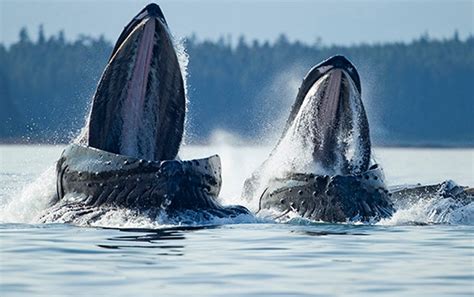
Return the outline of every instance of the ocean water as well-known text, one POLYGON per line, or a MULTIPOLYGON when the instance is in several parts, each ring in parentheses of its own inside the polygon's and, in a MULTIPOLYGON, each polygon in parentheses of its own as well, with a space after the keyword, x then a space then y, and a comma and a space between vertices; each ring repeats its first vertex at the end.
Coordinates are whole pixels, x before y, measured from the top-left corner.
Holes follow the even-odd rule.
MULTIPOLYGON (((454 209, 452 205, 439 204, 435 205, 422 201, 396 213, 393 218, 374 225, 352 224, 327 224, 298 219, 285 223, 276 222, 264 217, 242 217, 232 220, 215 220, 202 224, 180 225, 161 225, 138 218, 131 218, 125 213, 102 220, 98 226, 84 227, 61 224, 38 224, 36 220, 54 189, 54 162, 58 159, 63 146, 0 146, 0 296, 270 296, 474 296, 474 208, 471 204, 461 209, 454 209), (445 207, 453 210, 441 218, 433 216, 433 207, 445 207)), ((460 184, 474 186, 474 149, 405 149, 375 148, 375 157, 385 170, 388 185, 437 183, 450 178, 460 184)), ((223 169, 223 187, 221 196, 224 203, 243 203, 239 198, 243 181, 267 156, 270 148, 221 145, 184 147, 182 159, 207 156, 218 152, 221 157, 223 169)))

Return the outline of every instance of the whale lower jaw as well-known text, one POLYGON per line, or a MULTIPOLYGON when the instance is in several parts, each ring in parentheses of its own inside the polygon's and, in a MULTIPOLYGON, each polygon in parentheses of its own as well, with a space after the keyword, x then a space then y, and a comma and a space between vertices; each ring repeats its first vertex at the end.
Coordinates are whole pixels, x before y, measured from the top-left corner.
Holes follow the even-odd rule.
POLYGON ((294 215, 315 221, 334 222, 345 222, 350 221, 373 222, 391 216, 395 211, 388 191, 380 180, 377 170, 372 170, 360 175, 335 175, 335 176, 293 173, 284 178, 276 178, 269 181, 268 186, 260 198, 259 204, 260 210, 265 209, 273 210, 277 212, 276 218, 283 220, 290 218, 294 215))
POLYGON ((210 216, 229 217, 250 213, 243 207, 236 206, 224 207, 217 200, 221 185, 221 175, 220 158, 216 155, 203 159, 184 161, 173 160, 158 162, 139 159, 111 153, 94 148, 80 145, 72 144, 65 149, 57 164, 57 194, 50 208, 41 219, 42 222, 58 222, 75 223, 81 221, 91 224, 98 220, 109 210, 125 209, 153 218, 163 214, 169 218, 178 217, 188 211, 199 212, 210 216))

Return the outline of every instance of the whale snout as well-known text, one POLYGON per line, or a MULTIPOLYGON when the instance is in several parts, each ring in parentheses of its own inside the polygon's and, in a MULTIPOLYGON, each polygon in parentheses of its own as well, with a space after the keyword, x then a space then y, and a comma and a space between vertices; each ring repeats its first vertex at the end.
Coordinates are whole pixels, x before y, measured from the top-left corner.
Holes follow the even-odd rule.
POLYGON ((148 4, 142 11, 142 13, 145 12, 150 16, 154 17, 158 17, 162 19, 164 22, 164 17, 163 13, 158 5, 154 3, 150 3, 152 4, 148 4))
POLYGON ((154 17, 158 19, 164 24, 167 26, 167 23, 163 13, 161 9, 157 4, 153 3, 151 3, 144 8, 144 10, 146 10, 148 17, 154 17))
POLYGON ((319 69, 322 74, 326 71, 328 72, 333 71, 338 69, 343 70, 348 77, 354 82, 355 86, 359 93, 361 93, 361 89, 360 78, 358 73, 354 65, 345 57, 341 55, 336 55, 326 60, 319 65, 314 68, 319 69))
POLYGON ((153 3, 148 5, 139 12, 124 28, 117 41, 111 55, 111 59, 115 55, 117 51, 124 42, 131 34, 141 23, 146 22, 152 20, 156 20, 160 22, 162 26, 167 28, 167 23, 163 13, 160 7, 156 4, 153 3))

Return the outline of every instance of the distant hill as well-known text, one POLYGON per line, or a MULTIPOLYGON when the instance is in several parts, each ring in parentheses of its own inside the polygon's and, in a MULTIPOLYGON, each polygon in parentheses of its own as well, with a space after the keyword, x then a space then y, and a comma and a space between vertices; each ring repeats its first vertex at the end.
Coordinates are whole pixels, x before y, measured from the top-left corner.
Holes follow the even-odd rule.
MULTIPOLYGON (((379 145, 402 146, 474 146, 474 36, 462 41, 454 34, 450 40, 432 40, 426 35, 409 43, 363 44, 346 47, 341 46, 309 45, 290 41, 283 35, 274 43, 240 40, 235 47, 223 40, 217 42, 199 41, 195 38, 188 38, 184 45, 189 56, 188 75, 189 113, 188 142, 205 142, 215 130, 226 130, 246 140, 256 142, 268 140, 269 135, 277 135, 296 95, 297 89, 307 71, 316 63, 334 54, 343 54, 353 61, 360 73, 363 86, 363 97, 369 117, 374 142, 379 145)), ((83 126, 92 94, 112 48, 112 43, 101 38, 82 37, 73 42, 65 41, 63 33, 46 38, 40 29, 39 39, 33 42, 23 28, 18 42, 7 48, 0 44, 0 142, 66 142, 83 126)))

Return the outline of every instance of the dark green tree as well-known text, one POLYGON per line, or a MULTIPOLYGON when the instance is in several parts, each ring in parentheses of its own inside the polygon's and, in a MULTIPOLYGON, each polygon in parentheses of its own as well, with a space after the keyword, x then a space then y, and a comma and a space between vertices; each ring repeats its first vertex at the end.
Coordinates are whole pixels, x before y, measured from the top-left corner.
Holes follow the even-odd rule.
MULTIPOLYGON (((215 42, 199 40, 195 35, 186 40, 186 48, 190 58, 188 68, 188 84, 190 125, 188 132, 194 141, 203 141, 216 129, 226 129, 250 140, 268 138, 268 131, 278 131, 287 116, 302 78, 313 65, 332 55, 343 54, 353 61, 360 73, 363 85, 363 97, 370 120, 373 139, 379 145, 474 145, 474 102, 472 84, 474 73, 474 37, 470 36, 463 41, 455 31, 451 39, 435 40, 426 33, 410 43, 364 44, 349 46, 324 46, 320 38, 312 45, 291 41, 283 34, 274 42, 246 41, 243 36, 234 43, 229 35, 215 42)), ((25 27, 19 31, 19 41, 7 47, 0 45, 0 141, 21 141, 26 138, 47 142, 68 141, 83 125, 93 92, 113 45, 102 37, 96 38, 82 36, 71 42, 67 41, 63 31, 47 39, 41 25, 37 42, 32 42, 25 27)))

